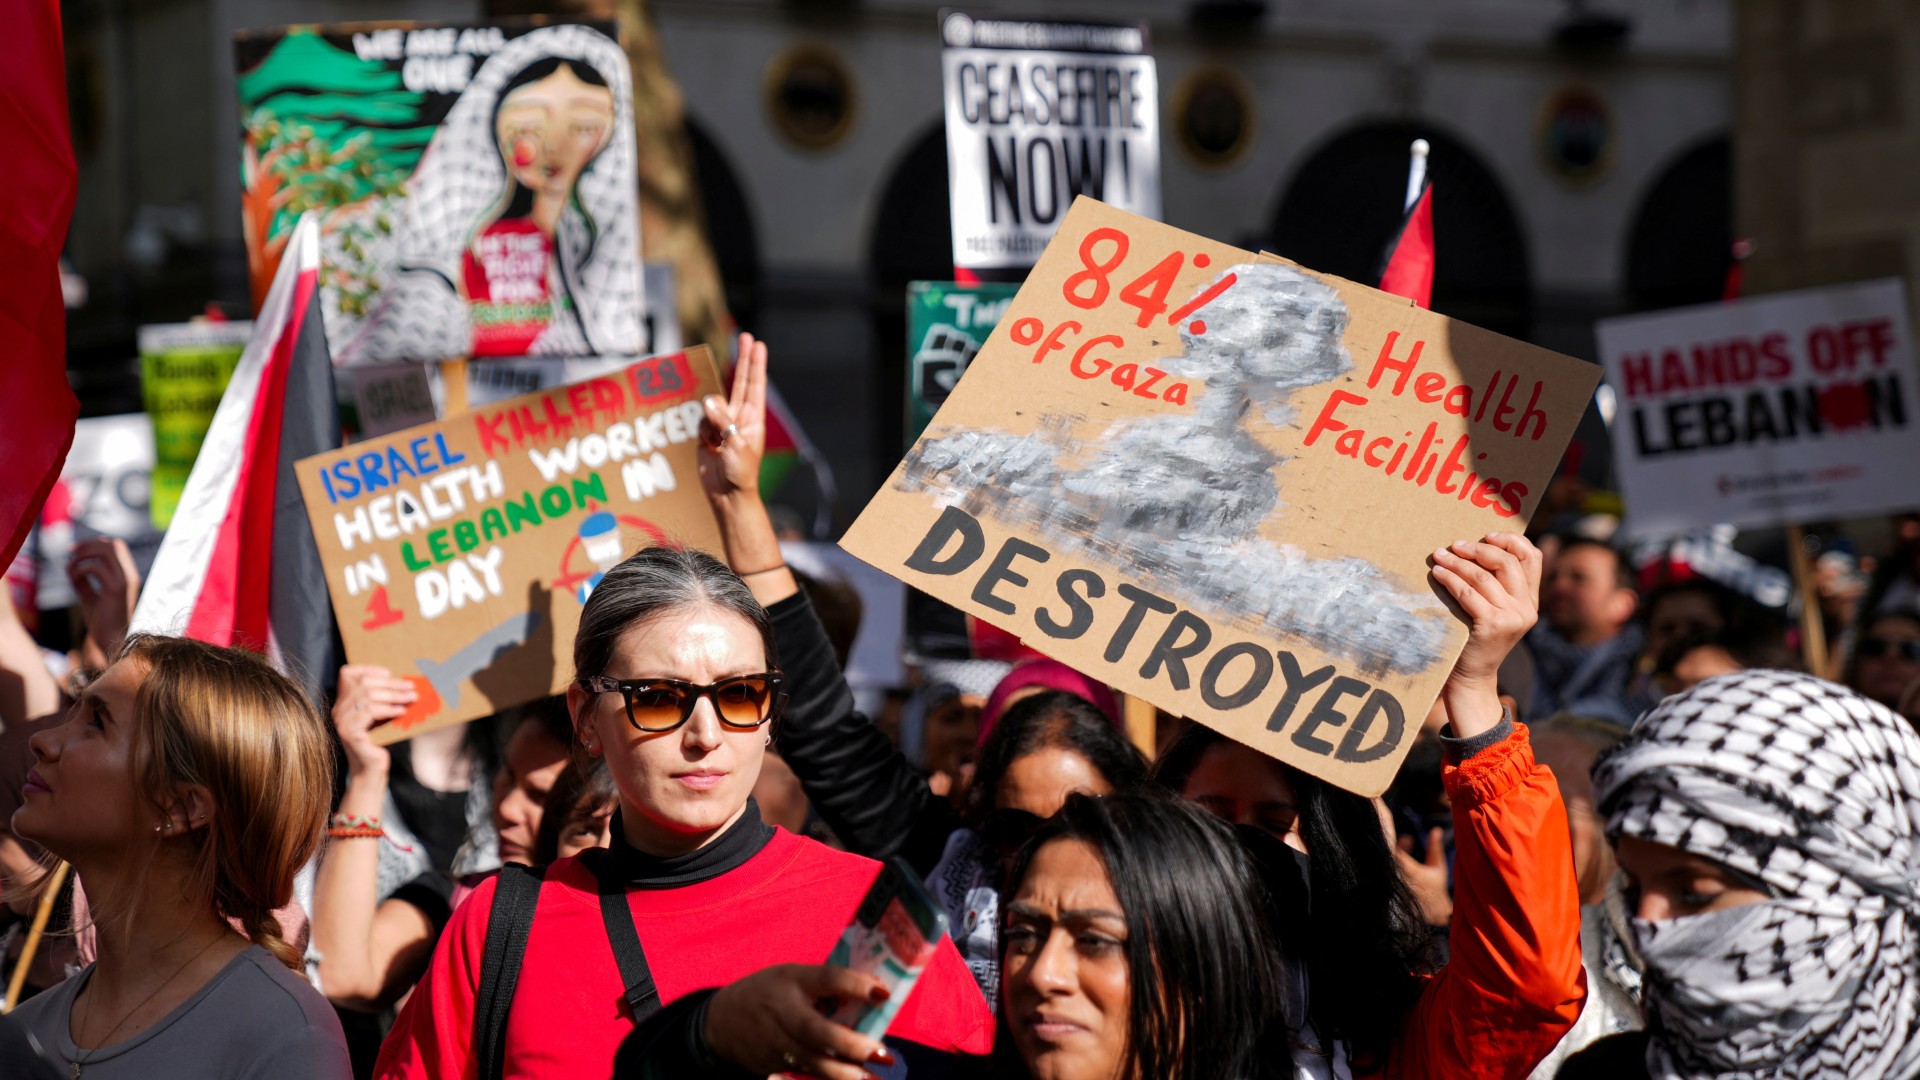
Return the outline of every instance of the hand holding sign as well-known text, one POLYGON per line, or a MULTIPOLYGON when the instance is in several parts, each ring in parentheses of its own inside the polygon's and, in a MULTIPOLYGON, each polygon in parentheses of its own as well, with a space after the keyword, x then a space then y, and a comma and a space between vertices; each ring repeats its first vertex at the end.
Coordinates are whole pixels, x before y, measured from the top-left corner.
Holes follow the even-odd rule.
POLYGON ((1501 663, 1537 621, 1542 559, 1539 549, 1519 533, 1491 533, 1481 543, 1462 541, 1434 551, 1432 577, 1443 586, 1469 618, 1468 640, 1440 694, 1456 738, 1471 738, 1495 727, 1504 713, 1498 699, 1497 674, 1501 663))
POLYGON ((390 751, 372 741, 371 732, 375 727, 404 715, 419 696, 411 683, 395 676, 383 666, 350 663, 340 670, 332 718, 346 755, 350 774, 354 776, 369 775, 385 776, 390 763, 390 751))

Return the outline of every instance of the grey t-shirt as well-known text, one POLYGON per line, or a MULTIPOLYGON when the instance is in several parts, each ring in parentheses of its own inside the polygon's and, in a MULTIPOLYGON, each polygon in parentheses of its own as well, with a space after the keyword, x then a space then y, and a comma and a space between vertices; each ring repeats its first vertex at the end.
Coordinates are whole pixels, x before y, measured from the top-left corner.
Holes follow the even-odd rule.
POLYGON ((85 1080, 350 1080, 351 1068, 339 1020, 322 994, 256 944, 240 952, 210 981, 169 1014, 128 1040, 84 1051, 70 1039, 70 1016, 75 999, 94 969, 90 968, 20 1005, 10 1016, 31 1031, 43 1051, 65 1069, 80 1061, 85 1080))

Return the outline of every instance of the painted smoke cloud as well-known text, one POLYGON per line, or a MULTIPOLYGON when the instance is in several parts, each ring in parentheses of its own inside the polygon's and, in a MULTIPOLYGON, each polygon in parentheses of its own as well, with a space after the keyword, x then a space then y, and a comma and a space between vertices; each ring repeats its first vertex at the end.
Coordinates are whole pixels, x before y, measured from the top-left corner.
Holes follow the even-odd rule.
POLYGON ((1092 442, 1072 435, 1078 416, 1048 415, 1031 435, 965 429, 922 440, 907 457, 900 487, 1032 530, 1057 547, 1128 568, 1142 583, 1171 595, 1184 595, 1280 634, 1304 639, 1373 673, 1421 671, 1438 661, 1450 621, 1445 608, 1423 584, 1410 590, 1369 561, 1350 557, 1310 558, 1296 546, 1274 543, 1259 534, 1260 525, 1284 504, 1274 471, 1284 458, 1255 439, 1245 423, 1250 412, 1277 427, 1292 419, 1291 393, 1336 378, 1353 366, 1341 343, 1347 310, 1335 291, 1288 266, 1245 263, 1231 268, 1238 282, 1206 308, 1207 331, 1199 337, 1182 328, 1184 355, 1159 362, 1166 370, 1205 386, 1191 412, 1118 420, 1092 442))

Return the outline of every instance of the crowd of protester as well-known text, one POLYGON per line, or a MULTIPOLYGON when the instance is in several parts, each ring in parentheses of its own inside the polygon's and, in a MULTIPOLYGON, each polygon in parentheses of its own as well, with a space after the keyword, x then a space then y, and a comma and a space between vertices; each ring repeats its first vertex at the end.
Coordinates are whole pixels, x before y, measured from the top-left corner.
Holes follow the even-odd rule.
POLYGON ((1350 793, 1195 723, 1165 717, 1142 747, 1111 689, 1055 661, 927 661, 899 716, 863 714, 843 674, 860 612, 848 589, 791 571, 756 483, 765 439, 766 348, 744 336, 731 397, 706 402, 700 478, 721 528, 725 558, 666 546, 635 552, 593 587, 572 646, 575 679, 565 695, 384 746, 380 730, 415 701, 411 684, 379 666, 342 667, 331 700, 316 704, 258 654, 127 631, 140 577, 118 541, 84 541, 69 566, 85 631, 71 654, 47 654, 11 610, 0 624, 0 913, 20 1002, 0 1023, 0 1075, 94 1077, 920 1077, 1110 1080, 1408 1077, 1907 1077, 1920 1066, 1920 517, 1895 521, 1894 548, 1863 587, 1822 597, 1835 660, 1811 663, 1787 615, 1667 560, 1638 566, 1588 520, 1537 535, 1495 534, 1435 551, 1430 574, 1469 625, 1468 641, 1391 791, 1377 800, 1350 793), (880 980, 822 963, 887 858, 921 876, 952 928, 882 1040, 828 1021, 821 1002, 887 997, 880 980))

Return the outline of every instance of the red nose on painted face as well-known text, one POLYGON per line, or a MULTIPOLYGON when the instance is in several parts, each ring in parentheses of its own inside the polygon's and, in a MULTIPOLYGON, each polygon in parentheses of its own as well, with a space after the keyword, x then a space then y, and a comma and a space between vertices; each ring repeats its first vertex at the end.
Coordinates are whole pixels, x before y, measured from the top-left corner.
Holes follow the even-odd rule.
POLYGON ((513 157, 516 167, 526 167, 534 163, 538 156, 538 147, 536 141, 528 136, 514 140, 513 147, 513 157))

